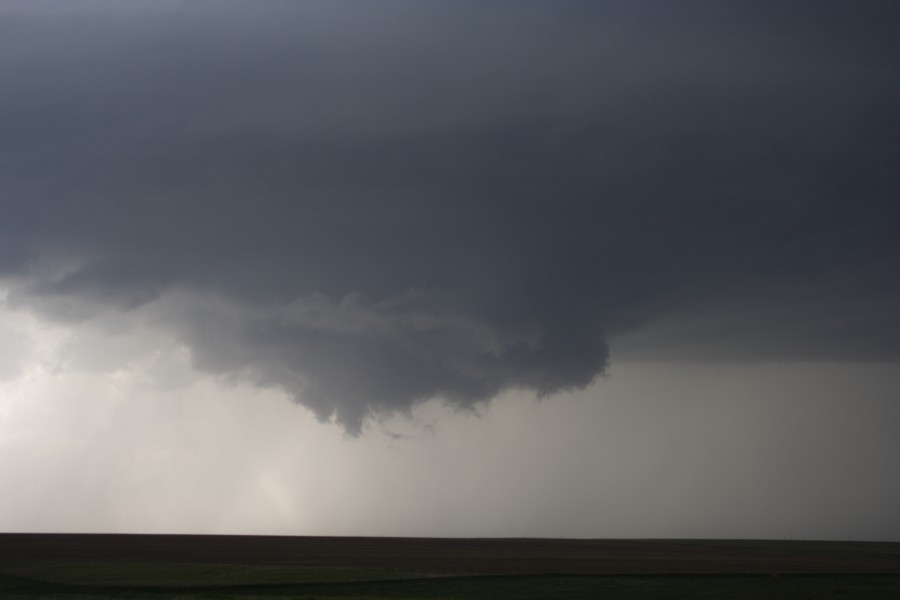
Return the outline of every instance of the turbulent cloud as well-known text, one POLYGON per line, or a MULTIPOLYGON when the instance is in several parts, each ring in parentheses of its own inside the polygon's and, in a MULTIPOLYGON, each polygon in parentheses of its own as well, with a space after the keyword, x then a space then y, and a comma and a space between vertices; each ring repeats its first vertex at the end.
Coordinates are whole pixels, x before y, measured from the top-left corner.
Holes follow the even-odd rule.
POLYGON ((69 321, 140 312, 187 344, 198 367, 289 390, 324 419, 332 415, 354 431, 371 412, 405 411, 416 402, 437 396, 466 407, 514 387, 549 393, 584 386, 605 371, 609 340, 623 339, 630 355, 718 355, 765 357, 895 360, 900 357, 900 319, 891 308, 900 298, 900 216, 897 209, 900 125, 895 3, 872 3, 864 10, 839 2, 764 8, 749 2, 626 3, 612 2, 142 2, 10 3, 0 10, 0 211, 0 272, 12 285, 8 301, 69 321))

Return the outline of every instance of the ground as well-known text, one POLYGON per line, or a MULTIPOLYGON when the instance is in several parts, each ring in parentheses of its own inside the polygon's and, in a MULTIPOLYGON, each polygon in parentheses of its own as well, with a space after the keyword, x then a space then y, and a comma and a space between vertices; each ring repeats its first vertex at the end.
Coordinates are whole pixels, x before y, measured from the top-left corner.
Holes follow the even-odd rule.
POLYGON ((845 598, 900 599, 900 543, 691 540, 604 540, 297 537, 0 534, 0 598, 65 598, 69 600, 112 598, 367 598, 518 598, 845 598))

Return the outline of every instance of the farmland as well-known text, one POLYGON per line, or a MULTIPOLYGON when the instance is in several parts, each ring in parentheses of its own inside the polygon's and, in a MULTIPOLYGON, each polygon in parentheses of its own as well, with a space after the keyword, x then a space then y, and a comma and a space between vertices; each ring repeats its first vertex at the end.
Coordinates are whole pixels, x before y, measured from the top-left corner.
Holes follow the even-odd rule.
POLYGON ((900 543, 696 540, 606 540, 302 537, 232 536, 5 534, 0 535, 0 595, 4 598, 66 598, 71 600, 110 598, 431 598, 435 599, 468 598, 896 598, 900 589, 900 543))

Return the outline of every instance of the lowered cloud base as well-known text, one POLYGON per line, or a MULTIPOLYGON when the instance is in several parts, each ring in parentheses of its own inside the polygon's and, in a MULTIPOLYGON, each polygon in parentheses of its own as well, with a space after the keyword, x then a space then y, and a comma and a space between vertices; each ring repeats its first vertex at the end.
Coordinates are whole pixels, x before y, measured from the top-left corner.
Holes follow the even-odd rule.
POLYGON ((196 368, 286 390, 324 419, 333 416, 354 433, 369 416, 403 411, 434 397, 468 408, 511 389, 550 394, 586 387, 608 367, 610 338, 633 333, 627 353, 681 359, 683 349, 701 361, 725 355, 766 358, 886 361, 900 357, 898 212, 897 42, 885 29, 897 12, 895 3, 875 3, 864 13, 843 3, 819 3, 808 13, 744 2, 626 5, 614 2, 505 3, 315 2, 128 3, 96 2, 62 6, 51 3, 12 4, 2 10, 0 185, 0 270, 11 286, 7 302, 64 322, 149 319, 189 348, 196 368), (652 329, 661 322, 668 335, 695 315, 714 315, 714 328, 683 327, 679 340, 656 340, 652 329))

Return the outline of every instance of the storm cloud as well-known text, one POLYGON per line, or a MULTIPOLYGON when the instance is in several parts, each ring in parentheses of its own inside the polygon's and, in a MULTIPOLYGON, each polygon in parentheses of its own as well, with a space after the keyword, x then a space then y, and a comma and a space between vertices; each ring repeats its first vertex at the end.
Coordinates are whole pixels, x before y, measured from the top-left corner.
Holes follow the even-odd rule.
POLYGON ((619 340, 633 357, 862 360, 893 361, 900 358, 900 169, 900 77, 896 3, 797 2, 764 8, 753 2, 253 2, 9 2, 0 11, 0 271, 10 290, 6 301, 67 322, 133 314, 151 318, 189 348, 195 367, 262 385, 283 388, 323 419, 332 417, 355 432, 369 415, 408 411, 416 403, 436 397, 466 409, 513 388, 545 394, 582 388, 604 373, 619 340))

